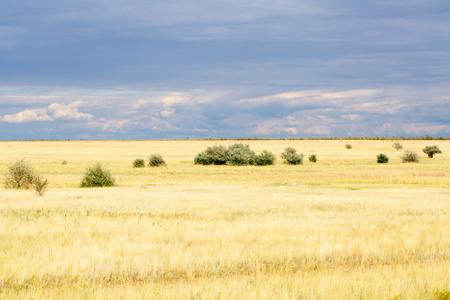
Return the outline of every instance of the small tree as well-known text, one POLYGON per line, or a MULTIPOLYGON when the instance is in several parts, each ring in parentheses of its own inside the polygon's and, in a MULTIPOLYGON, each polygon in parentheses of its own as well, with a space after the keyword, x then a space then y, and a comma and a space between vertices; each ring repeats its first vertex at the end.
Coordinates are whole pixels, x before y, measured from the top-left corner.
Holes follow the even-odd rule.
POLYGON ((17 160, 11 163, 8 167, 8 171, 9 173, 6 178, 4 184, 6 188, 21 189, 28 189, 33 183, 35 176, 33 167, 23 159, 21 160, 17 160))
POLYGON ((394 142, 396 143, 393 143, 392 147, 394 147, 397 151, 403 149, 403 145, 402 145, 398 142, 394 142))
POLYGON ((166 166, 166 163, 163 158, 160 154, 152 154, 149 159, 149 166, 151 167, 155 167, 166 166))
POLYGON ((267 150, 263 150, 263 151, 261 154, 255 155, 254 160, 254 164, 257 165, 261 166, 266 165, 273 165, 276 159, 276 156, 271 152, 267 150))
POLYGON ((389 159, 390 158, 386 157, 388 156, 382 153, 381 152, 378 156, 377 154, 377 163, 388 163, 389 159))
POLYGON ((281 155, 282 158, 285 159, 285 163, 292 165, 296 165, 304 163, 303 162, 303 154, 299 155, 295 149, 291 147, 289 147, 285 149, 285 150, 281 155))
POLYGON ((352 145, 350 144, 346 144, 345 147, 346 145, 346 149, 352 149, 352 145))
POLYGON ((427 154, 429 158, 433 158, 435 154, 440 154, 443 152, 438 148, 439 147, 435 145, 433 146, 426 146, 423 150, 423 152, 427 154))
POLYGON ((416 162, 420 161, 419 160, 419 157, 417 152, 409 151, 411 150, 406 150, 402 157, 401 158, 403 163, 416 162))
POLYGON ((45 191, 46 191, 49 181, 48 183, 48 180, 43 178, 44 177, 40 175, 34 177, 33 184, 37 193, 41 196, 43 196, 45 191))
POLYGON ((309 161, 314 163, 317 162, 317 158, 315 154, 311 154, 313 155, 309 156, 309 161))
POLYGON ((109 169, 103 167, 100 162, 94 165, 87 168, 85 172, 84 176, 80 185, 82 187, 106 187, 115 185, 115 179, 109 169))
POLYGON ((143 159, 137 158, 139 159, 135 159, 133 163, 133 168, 140 168, 145 167, 145 160, 143 159))

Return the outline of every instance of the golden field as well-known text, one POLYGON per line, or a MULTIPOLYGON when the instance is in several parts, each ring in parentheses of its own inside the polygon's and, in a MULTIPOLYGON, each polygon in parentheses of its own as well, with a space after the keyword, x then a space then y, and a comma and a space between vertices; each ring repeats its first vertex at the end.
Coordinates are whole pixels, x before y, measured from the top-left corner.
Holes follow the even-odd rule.
POLYGON ((399 141, 406 150, 414 150, 420 154, 420 163, 401 163, 402 152, 392 148, 393 141, 368 141, 358 140, 316 141, 304 140, 186 141, 90 141, 0 142, 0 180, 7 176, 7 164, 17 159, 24 159, 33 165, 36 172, 49 179, 50 187, 42 197, 29 190, 13 190, 0 187, 0 298, 47 299, 364 299, 449 299, 450 295, 450 141, 399 141), (202 166, 193 164, 194 155, 215 144, 230 145, 237 142, 247 144, 257 153, 266 148, 279 157, 274 166, 202 166), (118 186, 109 188, 78 188, 86 167, 100 161, 113 172, 118 186), (153 153, 160 153, 167 162, 167 167, 134 169, 131 164, 135 158, 147 159, 153 153), (279 155, 288 145, 305 154, 304 164, 299 166, 284 165, 279 155), (443 153, 429 159, 420 149, 437 144, 443 153), (389 164, 376 164, 376 156, 380 152, 390 157, 389 164), (318 163, 309 163, 308 155, 317 154, 318 163), (349 143, 354 147, 349 150, 344 147, 349 143))

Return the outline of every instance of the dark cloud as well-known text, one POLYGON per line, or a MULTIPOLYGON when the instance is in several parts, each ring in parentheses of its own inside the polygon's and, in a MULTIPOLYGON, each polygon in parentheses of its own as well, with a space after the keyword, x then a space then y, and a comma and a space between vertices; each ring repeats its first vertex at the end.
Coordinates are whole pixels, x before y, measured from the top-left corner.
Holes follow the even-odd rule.
POLYGON ((112 138, 128 136, 136 138, 249 136, 260 135, 305 135, 394 134, 449 134, 449 106, 448 95, 450 48, 448 15, 450 4, 444 0, 421 1, 293 1, 178 1, 64 1, 45 0, 32 2, 3 1, 0 18, 0 122, 11 130, 1 138, 72 137, 112 138))

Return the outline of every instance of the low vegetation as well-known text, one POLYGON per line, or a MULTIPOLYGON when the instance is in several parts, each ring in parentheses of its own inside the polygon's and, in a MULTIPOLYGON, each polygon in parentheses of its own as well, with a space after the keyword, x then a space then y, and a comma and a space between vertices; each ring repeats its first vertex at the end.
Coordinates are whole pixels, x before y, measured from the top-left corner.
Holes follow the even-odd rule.
POLYGON ((297 150, 295 148, 289 147, 285 149, 285 150, 282 154, 281 152, 281 157, 284 159, 286 164, 291 165, 296 165, 303 164, 303 154, 297 154, 297 150))
POLYGON ((403 163, 408 163, 415 162, 415 163, 419 162, 419 157, 418 153, 411 150, 406 150, 402 156, 401 157, 403 163))
MULTIPOLYGON (((278 159, 269 167, 198 166, 191 163, 194 156, 206 148, 212 141, 127 141, 1 142, 0 181, 9 176, 8 162, 25 156, 36 172, 50 179, 51 187, 42 199, 34 194, 32 183, 27 190, 0 187, 0 299, 329 299, 449 299, 450 203, 448 199, 450 180, 450 141, 440 141, 439 146, 443 153, 434 159, 427 159, 422 150, 430 142, 413 140, 403 142, 405 148, 419 152, 423 158, 419 164, 403 164, 391 141, 352 141, 354 150, 346 150, 342 141, 292 140, 246 142, 257 157, 266 151, 275 153, 278 159), (87 165, 100 160, 110 168, 120 186, 115 188, 78 189, 87 165), (133 160, 149 150, 171 157, 168 166, 137 171, 131 167, 133 160), (302 167, 286 166, 279 155, 288 146, 308 156, 314 152, 320 159, 318 164, 306 161, 302 167), (378 165, 374 157, 382 153, 390 157, 389 164, 378 165), (61 166, 62 158, 69 160, 69 166, 61 166)), ((226 149, 236 141, 222 141, 226 149)))
POLYGON ((314 163, 317 162, 317 156, 314 154, 313 154, 309 156, 309 161, 314 163))
POLYGON ((46 190, 48 186, 48 179, 46 179, 41 175, 35 174, 34 168, 29 163, 22 159, 23 160, 17 160, 9 164, 8 169, 8 174, 6 177, 4 184, 5 188, 18 189, 28 189, 34 187, 37 193, 42 196, 46 190))
POLYGON ((352 149, 352 145, 351 144, 347 144, 345 145, 346 149, 352 149))
POLYGON ((377 163, 388 163, 389 159, 390 158, 386 157, 388 156, 382 153, 381 153, 377 155, 377 163))
POLYGON ((135 159, 133 162, 133 168, 141 168, 145 167, 145 160, 143 159, 137 158, 139 159, 135 159))
POLYGON ((260 166, 267 165, 273 165, 276 159, 275 155, 271 152, 267 150, 263 150, 262 153, 258 154, 251 150, 249 145, 245 145, 241 143, 236 143, 227 147, 220 145, 209 146, 207 149, 197 154, 197 155, 194 159, 194 164, 209 165, 223 165, 227 164, 235 166, 256 165, 260 166))
POLYGON ((80 187, 86 188, 99 187, 109 187, 115 185, 115 179, 109 169, 105 167, 99 162, 87 168, 86 169, 84 176, 81 182, 80 187))
POLYGON ((4 184, 6 188, 19 189, 28 189, 33 183, 35 177, 34 168, 29 163, 22 159, 23 160, 17 160, 9 164, 8 169, 8 174, 6 177, 4 184))
POLYGON ((152 167, 159 167, 166 166, 166 163, 162 156, 163 155, 157 154, 152 154, 149 159, 149 166, 152 167))

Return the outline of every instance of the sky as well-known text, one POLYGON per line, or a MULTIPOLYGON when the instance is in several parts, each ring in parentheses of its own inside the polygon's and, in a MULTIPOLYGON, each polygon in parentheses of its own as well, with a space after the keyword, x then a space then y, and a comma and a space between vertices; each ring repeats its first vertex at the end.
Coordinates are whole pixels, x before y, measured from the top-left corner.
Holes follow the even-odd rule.
POLYGON ((450 136, 450 0, 338 0, 208 0, 63 0, 0 0, 0 140, 71 139, 168 139, 191 138, 273 138, 370 136, 450 136))

